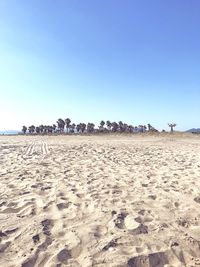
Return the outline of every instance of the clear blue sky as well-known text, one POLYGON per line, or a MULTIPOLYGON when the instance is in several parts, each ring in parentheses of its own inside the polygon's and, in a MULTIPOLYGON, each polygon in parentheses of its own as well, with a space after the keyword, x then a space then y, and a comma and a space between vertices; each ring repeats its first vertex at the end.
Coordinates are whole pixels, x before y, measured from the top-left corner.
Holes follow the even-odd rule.
POLYGON ((167 122, 177 122, 179 131, 193 127, 200 127, 200 29, 200 0, 118 0, 78 0, 47 0, 0 0, 0 129, 21 129, 22 125, 54 123, 59 117, 64 119, 69 117, 75 122, 86 121, 99 122, 101 119, 115 121, 123 120, 134 125, 150 123, 159 129, 167 129, 167 122))

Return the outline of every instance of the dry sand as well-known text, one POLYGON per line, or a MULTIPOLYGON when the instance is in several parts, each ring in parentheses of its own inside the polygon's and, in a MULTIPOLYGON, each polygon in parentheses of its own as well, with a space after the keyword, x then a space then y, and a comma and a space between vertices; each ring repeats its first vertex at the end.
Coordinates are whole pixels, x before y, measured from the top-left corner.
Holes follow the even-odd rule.
POLYGON ((137 136, 132 137, 102 136, 97 137, 63 136, 14 136, 0 136, 0 267, 34 267, 82 266, 113 267, 165 267, 200 266, 200 137, 178 137, 174 136, 150 137, 137 136))

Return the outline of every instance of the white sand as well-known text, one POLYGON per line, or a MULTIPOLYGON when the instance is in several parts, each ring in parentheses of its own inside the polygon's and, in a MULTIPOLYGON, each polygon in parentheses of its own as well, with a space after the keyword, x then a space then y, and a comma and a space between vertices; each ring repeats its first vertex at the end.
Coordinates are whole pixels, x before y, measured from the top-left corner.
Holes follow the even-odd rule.
POLYGON ((144 137, 138 136, 130 137, 104 136, 96 137, 60 136, 54 137, 42 136, 21 136, 11 137, 1 136, 0 142, 0 267, 31 267, 35 266, 42 267, 69 266, 126 267, 183 267, 200 266, 200 137, 144 137))

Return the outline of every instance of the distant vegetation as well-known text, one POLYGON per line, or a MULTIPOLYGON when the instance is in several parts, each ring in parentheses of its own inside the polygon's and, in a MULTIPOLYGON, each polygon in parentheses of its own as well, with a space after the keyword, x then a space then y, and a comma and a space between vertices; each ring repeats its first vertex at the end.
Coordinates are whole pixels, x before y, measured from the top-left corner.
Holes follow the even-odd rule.
POLYGON ((195 134, 200 134, 200 128, 194 128, 187 130, 187 132, 195 134))
POLYGON ((137 132, 143 133, 148 131, 149 132, 158 132, 158 130, 154 128, 151 124, 135 126, 124 123, 122 121, 116 122, 104 121, 102 120, 99 125, 95 128, 95 124, 90 122, 86 123, 80 123, 78 124, 72 123, 70 119, 68 118, 64 120, 60 118, 59 118, 56 123, 57 124, 49 125, 44 125, 36 126, 32 125, 28 127, 24 126, 22 127, 22 131, 25 135, 26 133, 35 134, 41 134, 62 133, 66 132, 71 134, 76 133, 111 133, 109 132, 116 133, 139 133, 137 132))

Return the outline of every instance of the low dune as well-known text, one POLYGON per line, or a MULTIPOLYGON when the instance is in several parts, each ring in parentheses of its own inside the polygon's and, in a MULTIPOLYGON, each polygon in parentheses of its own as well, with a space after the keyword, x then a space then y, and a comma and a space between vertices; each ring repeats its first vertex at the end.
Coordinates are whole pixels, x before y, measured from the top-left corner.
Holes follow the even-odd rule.
POLYGON ((88 267, 92 266, 103 267, 193 267, 200 266, 200 137, 191 135, 147 135, 124 136, 0 136, 0 177, 1 181, 0 194, 0 267, 58 267, 62 266, 79 267, 88 267))

